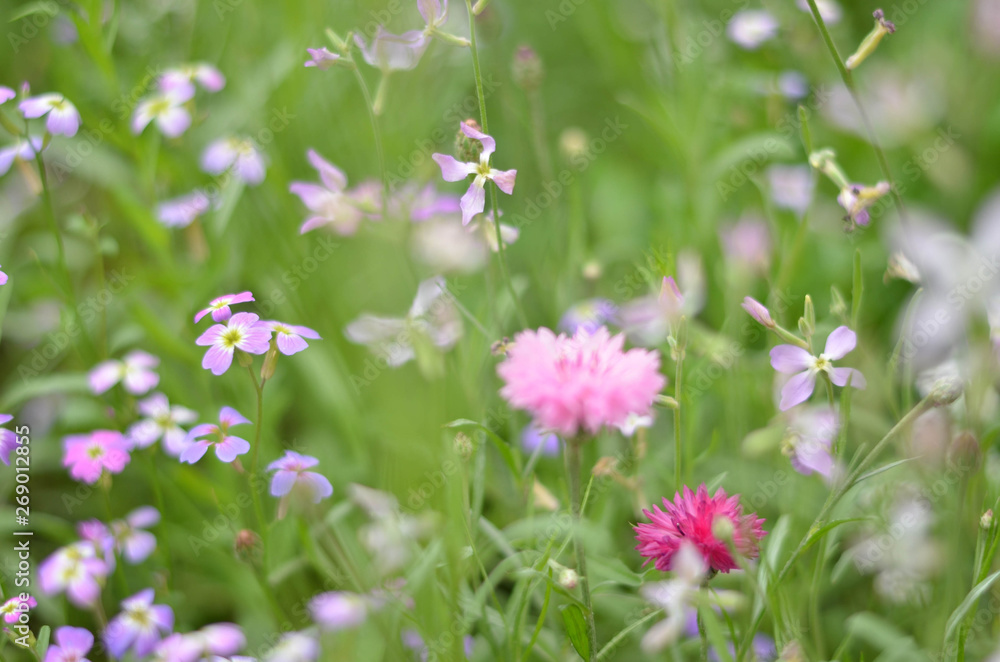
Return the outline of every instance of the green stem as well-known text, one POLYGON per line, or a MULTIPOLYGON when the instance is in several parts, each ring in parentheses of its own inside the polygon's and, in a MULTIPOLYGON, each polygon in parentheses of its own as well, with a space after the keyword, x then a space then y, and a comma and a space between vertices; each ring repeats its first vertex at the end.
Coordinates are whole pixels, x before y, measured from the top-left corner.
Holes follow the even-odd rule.
POLYGON ((675 448, 675 490, 680 491, 682 483, 682 459, 683 455, 681 409, 682 411, 682 389, 683 363, 685 351, 683 347, 679 347, 675 370, 675 398, 677 406, 673 413, 675 448))
POLYGON ((582 440, 573 438, 565 440, 565 462, 570 490, 570 498, 574 527, 573 538, 579 578, 579 582, 585 607, 585 615, 590 652, 590 662, 594 662, 598 651, 595 620, 586 565, 586 559, 584 545, 579 529, 581 520, 581 448, 582 440))
POLYGON ((249 485, 262 541, 264 560, 267 556, 267 527, 259 494, 256 488, 256 479, 258 472, 258 462, 263 419, 263 384, 258 381, 251 364, 248 370, 255 388, 257 404, 257 415, 255 423, 255 434, 252 453, 251 468, 248 478, 249 485))
POLYGON ((374 103, 368 87, 356 64, 352 63, 351 68, 364 98, 373 132, 383 186, 382 201, 382 212, 383 218, 388 213, 389 185, 387 170, 382 142, 382 138, 374 103))
POLYGON ((697 628, 698 628, 701 645, 701 655, 700 659, 707 662, 709 650, 709 643, 703 617, 700 609, 698 609, 696 613, 697 628))

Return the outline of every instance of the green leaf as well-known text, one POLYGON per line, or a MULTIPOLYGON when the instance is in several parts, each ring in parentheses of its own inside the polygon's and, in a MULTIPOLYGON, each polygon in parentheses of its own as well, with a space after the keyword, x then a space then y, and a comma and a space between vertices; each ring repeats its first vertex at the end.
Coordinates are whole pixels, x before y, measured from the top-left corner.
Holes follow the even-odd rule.
POLYGON ((965 615, 973 608, 981 597, 989 590, 992 585, 1000 576, 1000 570, 990 575, 978 584, 970 591, 962 602, 954 611, 949 618, 946 626, 946 630, 944 639, 946 644, 951 640, 965 615))
POLYGON ((39 631, 38 636, 37 634, 36 648, 39 658, 45 659, 46 654, 49 644, 51 631, 49 626, 45 624, 39 631))
POLYGON ((857 330, 858 322, 863 295, 863 282, 861 260, 861 252, 858 248, 855 253, 854 262, 852 297, 852 314, 851 318, 852 324, 852 329, 857 330))
POLYGON ((592 592, 602 585, 620 585, 636 587, 642 585, 642 576, 629 569, 624 562, 617 558, 602 559, 598 557, 588 558, 589 572, 592 584, 592 592))
POLYGON ((3 398, 2 407, 4 411, 15 409, 21 404, 38 397, 55 394, 75 393, 80 394, 89 392, 89 386, 86 373, 65 373, 61 374, 42 375, 26 379, 19 384, 9 389, 3 398))
POLYGON ((44 14, 50 18, 56 16, 59 12, 59 7, 58 3, 52 0, 39 0, 39 1, 28 3, 10 15, 9 22, 12 23, 36 14, 44 14))
POLYGON ((856 636, 884 652, 878 659, 887 662, 897 660, 901 662, 926 662, 929 658, 926 653, 919 648, 913 638, 901 631, 895 626, 872 613, 863 612, 850 617, 847 621, 849 635, 856 636))
POLYGON ((468 419, 457 419, 446 424, 442 427, 451 428, 473 427, 483 431, 494 444, 517 481, 520 485, 521 479, 521 473, 518 460, 515 456, 509 444, 489 428, 481 423, 468 419))
POLYGON ((892 462, 872 470, 858 477, 854 484, 855 485, 860 482, 892 469, 898 466, 912 461, 919 458, 906 458, 904 459, 892 462))
POLYGON ((733 662, 733 658, 729 651, 728 642, 723 628, 714 609, 709 608, 702 606, 698 610, 709 641, 714 649, 721 662, 733 662))
POLYGON ((574 648, 583 660, 590 660, 590 649, 584 612, 580 606, 575 604, 562 606, 560 609, 569 639, 574 648))

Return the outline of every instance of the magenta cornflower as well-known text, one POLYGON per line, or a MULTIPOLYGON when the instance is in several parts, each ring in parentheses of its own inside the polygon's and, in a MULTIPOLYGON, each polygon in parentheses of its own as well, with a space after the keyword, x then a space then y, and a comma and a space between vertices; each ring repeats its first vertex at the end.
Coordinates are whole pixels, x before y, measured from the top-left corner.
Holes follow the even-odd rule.
POLYGON ((184 450, 187 433, 181 426, 193 423, 197 418, 197 413, 185 407, 175 405, 171 406, 166 396, 161 393, 155 393, 138 403, 138 410, 145 418, 139 420, 129 428, 126 435, 133 447, 146 448, 162 438, 164 450, 170 455, 177 456, 184 450))
POLYGON ((121 381, 126 390, 133 395, 143 395, 159 384, 159 377, 154 370, 159 364, 159 358, 140 350, 134 350, 125 355, 122 360, 110 360, 102 362, 93 368, 88 375, 88 379, 92 392, 96 395, 104 393, 121 381))
POLYGON ((231 168, 237 178, 250 186, 254 186, 261 183, 265 179, 266 167, 264 157, 251 139, 235 137, 230 137, 217 140, 210 144, 203 153, 201 161, 201 168, 209 174, 220 175, 231 168))
POLYGON ((77 132, 81 123, 81 119, 79 113, 74 105, 62 95, 57 93, 49 93, 26 99, 20 102, 19 107, 25 118, 30 119, 38 118, 47 115, 46 128, 49 133, 56 135, 74 136, 77 132))
POLYGON ((95 484, 105 470, 110 474, 120 473, 130 461, 129 449, 131 445, 120 432, 109 430, 97 430, 85 435, 72 435, 64 438, 64 453, 63 465, 69 468, 71 478, 90 484, 95 484))
POLYGON ((803 348, 789 344, 778 345, 770 351, 771 365, 778 372, 795 375, 783 386, 779 409, 785 411, 809 399, 814 390, 817 375, 822 372, 828 375, 833 384, 845 387, 850 377, 853 388, 864 389, 867 381, 858 370, 851 368, 834 368, 832 362, 842 358, 856 347, 856 334, 846 326, 840 326, 829 335, 823 353, 816 357, 803 348))
POLYGON ((272 481, 270 490, 271 496, 280 497, 287 495, 296 487, 301 487, 312 499, 316 503, 332 495, 333 489, 328 479, 320 474, 306 470, 317 465, 319 461, 314 457, 302 455, 296 452, 288 450, 283 457, 271 463, 268 467, 268 471, 275 471, 272 481))
POLYGON ((0 606, 0 613, 3 617, 4 622, 10 624, 17 623, 21 615, 34 608, 37 607, 37 603, 33 596, 29 596, 23 600, 21 596, 14 596, 0 606))
POLYGON ((180 462, 193 464, 200 460, 211 446, 215 446, 215 453, 219 460, 227 463, 235 460, 238 456, 249 452, 251 447, 249 442, 241 438, 229 434, 229 429, 237 425, 250 424, 249 420, 233 408, 225 406, 220 411, 218 424, 201 424, 193 428, 188 435, 189 445, 180 456, 180 462), (212 439, 201 439, 209 435, 212 439))
POLYGON ((39 584, 43 593, 50 595, 65 592, 70 601, 78 607, 87 608, 93 605, 99 598, 101 587, 109 571, 107 563, 99 557, 93 542, 81 541, 59 549, 41 563, 38 570, 39 584))
POLYGON ((748 559, 756 559, 759 553, 759 541, 766 533, 762 528, 763 520, 754 513, 744 514, 738 495, 728 496, 722 488, 718 489, 713 497, 709 497, 706 486, 702 483, 695 494, 685 485, 683 495, 675 494, 673 503, 663 497, 664 511, 655 505, 642 512, 652 521, 635 525, 636 538, 639 542, 635 549, 660 571, 672 570, 674 561, 681 544, 685 542, 693 544, 711 570, 726 573, 739 567, 732 555, 729 545, 741 556, 748 559), (731 542, 717 538, 717 530, 724 527, 731 528, 731 542))
POLYGON ((224 322, 228 320, 232 317, 231 305, 253 301, 255 300, 251 291, 246 291, 238 294, 229 294, 218 297, 210 302, 208 307, 198 312, 193 319, 196 324, 198 322, 210 312, 213 320, 217 322, 224 322))
POLYGON ((655 397, 666 383, 659 371, 660 361, 658 352, 639 349, 623 351, 624 335, 611 336, 607 329, 602 327, 592 334, 580 329, 573 337, 558 335, 546 328, 518 333, 505 361, 496 370, 505 383, 500 393, 513 407, 531 412, 537 425, 568 438, 583 434, 595 435, 602 427, 622 424, 630 414, 645 415, 649 413, 655 397))
POLYGON ((471 174, 476 176, 461 200, 462 218, 463 225, 467 225, 475 215, 482 213, 485 207, 485 184, 487 180, 493 181, 501 191, 509 195, 513 192, 517 171, 513 170, 502 171, 494 169, 490 166, 490 158, 496 147, 495 139, 464 122, 459 124, 461 131, 469 138, 479 141, 482 146, 479 163, 460 162, 450 155, 436 153, 431 156, 440 166, 444 180, 450 182, 461 181, 471 174))
MULTIPOLYGON (((14 431, 4 428, 0 428, 0 460, 6 465, 10 466, 10 455, 18 447, 18 436, 14 431)), ((4 425, 13 420, 13 416, 6 414, 0 414, 0 425, 4 425)))
POLYGON ((315 339, 321 339, 321 336, 314 330, 304 326, 286 324, 282 322, 272 321, 266 323, 275 335, 277 346, 280 352, 289 356, 306 349, 308 345, 304 338, 315 339))
POLYGON ((304 67, 315 67, 322 70, 328 69, 339 60, 341 56, 330 51, 325 47, 317 49, 309 48, 306 49, 311 58, 305 62, 304 67))
POLYGON ((173 628, 174 618, 173 610, 169 606, 153 604, 154 590, 150 588, 122 601, 122 612, 109 622, 104 634, 104 639, 110 653, 117 659, 122 657, 131 648, 137 657, 143 657, 153 652, 163 636, 169 634, 173 628))
POLYGON ((265 354, 269 348, 271 332, 267 325, 259 323, 259 316, 252 313, 236 313, 224 324, 215 324, 195 341, 198 346, 210 346, 202 361, 202 367, 211 370, 214 375, 221 375, 228 370, 232 362, 235 350, 241 350, 251 354, 265 354))
POLYGON ((88 629, 76 627, 64 626, 57 629, 54 634, 55 643, 48 648, 44 662, 91 662, 85 657, 94 645, 94 636, 88 629))

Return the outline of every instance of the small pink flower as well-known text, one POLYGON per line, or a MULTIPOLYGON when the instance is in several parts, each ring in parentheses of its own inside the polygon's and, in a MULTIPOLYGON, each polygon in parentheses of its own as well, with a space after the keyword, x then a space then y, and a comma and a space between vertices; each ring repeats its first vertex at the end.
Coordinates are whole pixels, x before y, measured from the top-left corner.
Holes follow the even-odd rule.
POLYGON ((104 636, 108 650, 116 659, 120 659, 131 648, 139 659, 153 652, 163 636, 170 633, 173 628, 174 618, 173 610, 169 606, 153 604, 154 591, 151 587, 121 602, 122 611, 108 623, 104 636))
POLYGON ((834 481, 838 472, 838 466, 831 449, 840 427, 838 416, 835 411, 828 406, 798 408, 789 414, 789 429, 783 444, 783 453, 788 456, 795 471, 803 475, 820 474, 829 485, 834 481))
POLYGON ((255 300, 251 291, 246 291, 238 294, 229 294, 218 297, 210 302, 208 307, 198 312, 193 319, 196 324, 198 322, 210 312, 213 320, 217 322, 224 322, 230 319, 232 313, 230 306, 236 304, 249 302, 255 300))
POLYGON ((375 217, 374 210, 365 201, 366 190, 360 186, 353 191, 347 191, 347 177, 341 170, 321 157, 314 149, 308 149, 307 158, 319 175, 321 183, 294 181, 289 185, 289 191, 298 196, 313 215, 307 219, 300 228, 300 235, 320 227, 329 226, 335 233, 346 236, 354 234, 364 217, 375 217))
POLYGON ((91 542, 81 541, 59 549, 41 563, 38 570, 39 584, 43 593, 51 595, 65 591, 68 598, 75 605, 82 608, 89 608, 99 599, 101 587, 109 569, 106 563, 98 557, 97 551, 91 542))
POLYGON ((5 272, 1 271, 0 272, 0 285, 5 285, 8 281, 8 276, 5 272))
POLYGON ((77 132, 81 123, 81 119, 79 113, 74 105, 59 93, 49 93, 26 99, 19 104, 19 108, 27 119, 33 119, 47 115, 46 128, 49 133, 56 135, 74 136, 77 132))
POLYGON ((18 595, 8 600, 0 606, 0 613, 3 617, 4 622, 10 624, 17 623, 21 614, 26 612, 30 609, 37 607, 37 603, 34 597, 29 596, 27 599, 23 600, 18 595))
POLYGON ((846 385, 849 377, 854 388, 865 389, 866 381, 862 373, 852 368, 833 368, 833 361, 841 359, 856 347, 856 334, 846 326, 840 326, 829 335, 823 353, 818 357, 811 355, 806 349, 790 344, 779 345, 770 350, 771 364, 777 372, 795 375, 783 386, 780 410, 785 411, 809 399, 814 390, 817 375, 822 372, 826 373, 834 384, 842 387, 846 385))
POLYGON ((129 443, 120 432, 109 430, 97 430, 89 434, 68 436, 64 440, 64 453, 63 465, 69 468, 71 477, 89 484, 95 484, 105 470, 110 474, 119 474, 130 461, 129 443))
POLYGON ((57 629, 54 634, 55 643, 48 648, 44 662, 89 662, 86 656, 93 646, 94 636, 89 630, 76 627, 64 626, 57 629))
POLYGON ((333 53, 325 47, 317 49, 309 48, 306 49, 311 58, 305 62, 304 67, 315 67, 321 70, 329 69, 342 57, 338 54, 333 53))
POLYGON ((197 420, 197 414, 190 409, 180 406, 171 406, 166 396, 161 393, 155 393, 138 403, 138 410, 145 418, 139 420, 128 429, 127 438, 133 447, 146 448, 162 438, 164 450, 170 455, 177 456, 184 450, 187 433, 181 427, 197 420))
POLYGON ((770 265, 772 245, 770 235, 767 224, 763 219, 755 217, 744 217, 735 223, 720 230, 720 239, 727 261, 752 272, 766 273, 770 265))
POLYGON ((219 175, 232 168, 237 178, 251 186, 259 184, 264 180, 266 172, 266 164, 263 156, 253 141, 246 138, 231 137, 219 139, 213 142, 208 146, 202 155, 201 166, 204 171, 210 174, 219 175))
POLYGON ((102 394, 121 381, 128 392, 134 395, 141 395, 147 393, 159 383, 159 377, 154 370, 159 364, 159 358, 140 350, 130 351, 122 360, 111 360, 100 363, 89 372, 88 379, 92 392, 96 395, 102 394))
POLYGON ((211 208, 211 200, 205 192, 200 190, 195 190, 189 194, 161 202, 157 208, 157 219, 167 227, 186 227, 211 208))
POLYGON ((356 628, 363 624, 367 618, 371 602, 364 597, 357 594, 344 591, 331 591, 316 596, 310 601, 309 608, 314 621, 323 629, 329 631, 337 631, 356 628))
POLYGON ((202 458, 210 447, 214 445, 216 454, 220 461, 229 463, 234 461, 238 456, 249 452, 251 446, 245 439, 229 435, 229 428, 237 425, 250 424, 249 420, 233 408, 226 406, 221 409, 218 424, 202 424, 195 427, 189 433, 187 438, 189 445, 180 456, 180 462, 193 464, 202 458), (210 435, 212 439, 201 439, 210 435))
POLYGON ((304 338, 315 339, 321 339, 321 336, 314 330, 307 327, 287 324, 275 321, 265 322, 275 334, 278 349, 284 354, 289 356, 306 349, 308 345, 304 338))
POLYGON ((272 481, 270 492, 272 496, 281 497, 288 495, 297 485, 306 491, 315 503, 319 503, 323 499, 332 495, 333 489, 328 479, 320 474, 306 470, 319 464, 316 458, 288 450, 283 457, 271 463, 268 467, 268 471, 275 471, 272 481))
POLYGON ((17 95, 16 91, 8 87, 4 86, 0 86, 0 105, 10 100, 14 99, 17 95))
POLYGON ((30 139, 18 138, 14 144, 0 149, 0 175, 6 174, 9 171, 15 160, 23 162, 33 161, 36 157, 36 153, 40 153, 43 149, 44 143, 42 139, 32 135, 30 139))
POLYGON ((502 171, 493 169, 490 165, 490 158, 496 147, 495 139, 462 121, 459 128, 467 137, 479 141, 482 146, 479 163, 463 163, 448 155, 436 153, 431 156, 440 166, 444 180, 450 182, 460 181, 471 175, 475 175, 473 182, 461 200, 462 218, 463 225, 467 225, 476 214, 482 213, 485 207, 485 184, 487 180, 493 181, 502 192, 512 194, 515 182, 517 170, 502 171))
POLYGON ((217 92, 224 88, 226 81, 225 76, 215 67, 206 63, 196 63, 166 70, 159 80, 159 86, 165 93, 177 95, 189 99, 194 96, 195 91, 194 84, 196 82, 209 92, 217 92))
POLYGON ((623 424, 631 413, 640 416, 649 415, 654 399, 666 383, 659 371, 660 362, 658 352, 639 349, 623 351, 624 335, 613 336, 602 326, 594 334, 581 329, 574 336, 556 335, 546 328, 517 334, 505 361, 496 370, 505 383, 500 393, 513 407, 530 412, 539 426, 558 433, 565 438, 583 434, 595 435, 602 427, 623 424))
MULTIPOLYGON (((0 428, 0 460, 6 465, 10 466, 10 457, 13 452, 18 446, 18 436, 14 431, 4 428, 0 428)), ((6 414, 0 414, 0 425, 4 425, 13 420, 13 416, 6 414)))
POLYGON ((683 495, 675 494, 673 503, 663 497, 664 512, 657 506, 643 512, 652 522, 635 524, 636 539, 640 542, 635 549, 647 559, 646 563, 653 561, 657 570, 665 571, 673 569, 674 558, 683 542, 694 544, 708 566, 714 571, 726 573, 739 567, 733 558, 726 540, 719 540, 713 531, 719 519, 728 520, 732 528, 732 545, 739 554, 748 559, 756 559, 759 553, 759 540, 767 533, 762 530, 763 520, 754 513, 744 514, 737 494, 729 497, 723 489, 718 489, 713 497, 709 497, 706 486, 702 483, 695 494, 685 485, 683 495))
POLYGON ((131 129, 134 134, 141 134, 148 125, 153 121, 164 136, 174 138, 183 134, 189 127, 191 123, 191 115, 185 106, 186 102, 190 100, 190 96, 185 96, 179 91, 158 94, 143 100, 137 106, 132 118, 131 129))
POLYGON ((210 328, 195 341, 198 346, 210 346, 202 361, 202 367, 211 370, 213 374, 220 375, 226 372, 231 365, 234 353, 237 349, 253 354, 265 354, 269 348, 271 332, 267 325, 259 323, 259 317, 252 313, 237 313, 230 318, 225 325, 217 324, 210 328))

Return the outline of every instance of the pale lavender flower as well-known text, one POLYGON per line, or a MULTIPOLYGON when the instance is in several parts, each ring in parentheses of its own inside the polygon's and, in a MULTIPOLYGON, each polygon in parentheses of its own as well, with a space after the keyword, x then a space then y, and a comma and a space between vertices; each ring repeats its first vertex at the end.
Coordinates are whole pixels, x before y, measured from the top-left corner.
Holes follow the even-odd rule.
POLYGON ((146 529, 150 528, 159 523, 161 515, 157 509, 149 506, 144 506, 130 512, 124 519, 112 521, 108 528, 115 550, 131 564, 136 564, 140 563, 150 556, 156 548, 156 537, 146 529))
POLYGON ((195 190, 191 193, 161 202, 157 208, 157 219, 167 227, 186 227, 203 214, 211 207, 211 200, 205 192, 200 190, 195 190))
POLYGON ((614 426, 626 437, 630 438, 640 429, 647 429, 653 426, 655 420, 653 415, 640 415, 635 413, 629 413, 626 417, 624 421, 614 426))
POLYGON ((644 636, 641 642, 641 649, 649 655, 660 651, 677 641, 685 631, 689 613, 695 610, 694 602, 708 569, 702 555, 693 544, 686 542, 681 544, 673 559, 671 570, 674 574, 674 578, 666 581, 645 583, 640 588, 640 593, 645 600, 658 608, 666 611, 666 617, 651 628, 644 636))
POLYGON ((38 569, 39 584, 43 594, 52 595, 64 592, 73 604, 82 608, 90 608, 99 598, 101 588, 108 573, 108 564, 99 558, 95 546, 91 542, 81 541, 59 549, 41 563, 38 569))
POLYGON ((289 191, 298 196, 313 215, 306 220, 300 228, 300 235, 319 227, 329 226, 335 233, 346 236, 354 234, 362 220, 367 216, 374 217, 375 207, 365 200, 367 193, 364 189, 347 191, 347 177, 341 170, 321 157, 314 149, 308 149, 307 158, 319 175, 321 183, 294 181, 289 186, 289 191))
POLYGON ((138 410, 144 417, 132 425, 127 432, 127 438, 134 448, 146 448, 162 438, 164 450, 170 455, 177 456, 186 448, 185 439, 188 433, 180 426, 192 423, 198 418, 196 412, 183 406, 171 406, 166 396, 161 393, 155 393, 138 403, 138 410))
POLYGON ((460 200, 457 196, 439 193, 433 184, 428 184, 418 191, 414 192, 411 186, 406 187, 393 197, 393 202, 397 203, 409 210, 411 220, 418 223, 430 219, 445 215, 456 214, 461 211, 460 200))
POLYGON ((582 301, 569 308, 563 315, 559 322, 558 329, 572 335, 581 329, 593 334, 600 328, 615 322, 618 311, 617 306, 609 300, 601 298, 595 298, 582 301))
POLYGON ((310 612, 314 622, 326 631, 335 631, 356 628, 363 624, 367 618, 369 607, 368 601, 363 597, 354 593, 343 591, 333 591, 319 594, 311 600, 309 606, 310 612))
MULTIPOLYGON (((18 447, 18 436, 14 431, 4 428, 0 428, 0 461, 9 466, 11 453, 18 447)), ((4 425, 13 420, 13 416, 6 414, 0 414, 0 425, 4 425)))
POLYGON ((259 184, 265 179, 266 167, 264 157, 252 140, 247 138, 229 137, 216 140, 210 144, 202 154, 201 163, 202 169, 209 174, 218 175, 232 169, 238 179, 251 186, 259 184))
POLYGON ((13 145, 0 148, 0 175, 6 174, 10 169, 15 161, 29 162, 34 160, 37 153, 41 152, 44 144, 43 139, 32 135, 29 140, 19 136, 13 145))
POLYGON ((832 454, 832 445, 839 431, 840 423, 836 412, 828 406, 796 408, 789 416, 789 428, 781 450, 788 456, 793 467, 799 474, 808 475, 818 472, 829 485, 837 478, 837 464, 832 454))
POLYGON ((96 395, 104 393, 121 381, 126 390, 133 395, 143 395, 159 384, 159 377, 154 370, 159 364, 159 358, 140 350, 133 350, 124 356, 123 360, 110 360, 100 363, 92 369, 88 375, 88 379, 92 392, 96 395))
POLYGON ((163 636, 169 634, 173 627, 174 619, 173 610, 167 605, 153 605, 154 591, 151 587, 142 591, 122 602, 122 612, 109 622, 104 634, 104 639, 110 653, 117 659, 123 657, 125 653, 131 649, 138 658, 152 653, 163 636))
POLYGON ((682 316, 692 318, 703 308, 705 297, 705 280, 700 258, 693 253, 682 253, 677 260, 678 277, 676 281, 672 276, 663 278, 658 296, 650 295, 637 298, 622 305, 618 315, 619 324, 633 342, 645 346, 656 346, 665 341, 670 333, 673 325, 677 324, 682 316), (677 280, 685 286, 682 292, 679 286, 677 280))
POLYGON ((557 456, 560 451, 560 441, 557 435, 553 433, 544 431, 533 423, 525 426, 522 431, 521 436, 521 441, 522 447, 526 453, 531 454, 536 452, 540 446, 542 447, 541 454, 548 456, 557 456))
POLYGON ((772 199, 777 207, 791 210, 800 216, 806 212, 812 202, 814 185, 814 181, 811 168, 803 165, 791 165, 775 164, 768 168, 767 173, 772 199))
POLYGON ((305 339, 321 339, 321 336, 314 330, 304 326, 292 325, 281 322, 273 321, 263 322, 269 326, 271 330, 275 335, 276 342, 278 349, 282 354, 290 356, 307 348, 308 344, 305 339))
POLYGON ((329 69, 342 57, 338 54, 333 53, 325 47, 317 49, 309 48, 306 49, 311 58, 305 62, 304 67, 315 67, 321 70, 329 69))
POLYGON ((749 271, 761 273, 766 273, 770 264, 772 244, 767 224, 763 219, 755 216, 745 216, 733 224, 722 228, 719 232, 724 255, 729 262, 749 271))
POLYGON ((229 428, 239 425, 252 423, 232 407, 224 406, 220 411, 218 424, 201 424, 192 428, 187 437, 187 446, 179 458, 181 462, 193 464, 202 458, 210 447, 214 445, 216 454, 219 460, 228 463, 234 461, 238 456, 249 452, 251 446, 246 440, 229 434, 229 428), (201 439, 209 435, 212 439, 201 439))
POLYGON ((489 253, 488 246, 479 233, 469 232, 475 221, 467 227, 463 227, 458 216, 439 216, 416 224, 411 237, 411 251, 416 259, 434 273, 441 274, 469 274, 477 272, 486 264, 489 253))
POLYGON ((777 325, 773 320, 768 309, 758 301, 746 295, 741 306, 744 310, 760 324, 768 328, 773 328, 777 325))
POLYGON ((159 86, 164 92, 177 95, 188 99, 194 96, 195 90, 194 83, 197 82, 201 87, 210 92, 217 92, 224 88, 226 83, 225 76, 215 67, 206 63, 194 63, 166 70, 159 80, 159 86))
POLYGON ((827 374, 833 384, 841 387, 846 385, 849 377, 854 388, 862 389, 866 387, 865 377, 857 370, 852 368, 834 368, 832 362, 842 358, 855 348, 857 339, 855 333, 846 326, 839 326, 829 336, 823 353, 817 357, 800 347, 789 344, 778 345, 770 351, 772 367, 779 372, 794 375, 783 387, 780 408, 783 412, 809 399, 814 390, 817 376, 821 372, 827 374))
MULTIPOLYGON (((833 25, 839 23, 842 17, 842 11, 840 5, 834 0, 815 0, 821 17, 826 25, 833 25)), ((796 0, 797 7, 803 12, 811 14, 811 10, 808 4, 807 0, 796 0)))
POLYGON ((55 643, 49 646, 43 662, 91 662, 85 657, 94 645, 94 636, 88 629, 64 626, 55 630, 53 637, 55 643))
MULTIPOLYGON (((221 659, 213 656, 232 656, 246 645, 246 638, 241 628, 233 623, 215 623, 204 627, 197 631, 183 635, 188 647, 194 650, 194 659, 201 659, 201 656, 214 661, 221 659)), ((173 659, 167 662, 175 662, 173 659)))
POLYGON ((729 39, 746 50, 755 50, 767 41, 772 39, 777 35, 778 27, 778 22, 769 12, 762 10, 743 10, 738 12, 732 17, 727 25, 726 32, 729 39))
POLYGON ((890 185, 886 182, 879 182, 870 188, 862 184, 853 184, 842 189, 837 197, 837 201, 847 212, 847 219, 860 226, 867 226, 870 221, 870 213, 868 209, 880 198, 889 193, 890 185))
POLYGON ((49 93, 25 99, 19 103, 19 107, 25 118, 30 119, 38 118, 47 115, 46 124, 47 131, 54 135, 74 136, 77 132, 81 123, 80 115, 75 106, 61 94, 55 93, 49 93))
POLYGON ((328 479, 321 474, 306 470, 319 464, 316 458, 288 450, 283 457, 271 463, 268 467, 268 471, 275 471, 272 481, 270 491, 272 496, 281 497, 288 495, 294 488, 298 487, 308 494, 314 503, 318 503, 323 499, 332 495, 333 489, 328 479))
POLYGON ((199 322, 203 317, 211 313, 213 321, 220 322, 224 322, 228 320, 232 317, 231 305, 253 301, 255 300, 251 291, 245 291, 237 294, 229 294, 218 297, 209 302, 209 306, 197 313, 194 318, 195 323, 199 322))
POLYGON ((143 100, 138 104, 133 114, 131 125, 132 132, 137 135, 142 133, 150 123, 154 122, 161 133, 166 137, 173 138, 180 136, 191 126, 191 116, 185 105, 192 97, 183 95, 183 90, 169 91, 154 95, 143 100))
POLYGON ((12 99, 16 98, 17 94, 14 90, 8 87, 4 86, 0 86, 0 105, 12 99))
POLYGON ((258 315, 251 313, 236 313, 226 323, 213 325, 195 341, 197 345, 209 347, 202 361, 202 367, 211 370, 213 374, 220 375, 229 370, 236 349, 252 354, 265 354, 269 348, 271 330, 264 324, 260 324, 258 315))
POLYGON ((378 68, 385 73, 398 70, 409 70, 414 68, 418 63, 429 43, 427 36, 420 30, 409 31, 402 34, 394 34, 387 31, 383 26, 379 25, 369 44, 361 34, 354 35, 355 42, 359 48, 365 61, 370 65, 378 68))
POLYGON ((490 158, 496 147, 495 139, 464 122, 460 122, 460 129, 468 138, 479 141, 482 146, 479 163, 460 162, 450 155, 436 153, 431 156, 440 167, 445 181, 452 182, 463 180, 470 175, 476 176, 461 200, 462 218, 464 226, 468 224, 475 215, 483 212, 485 205, 485 184, 487 180, 493 181, 502 192, 512 194, 515 182, 517 170, 502 171, 493 169, 490 165, 490 158))
POLYGON ((305 632, 292 632, 284 635, 279 641, 263 658, 263 662, 313 662, 318 659, 320 651, 320 645, 314 636, 305 632))

